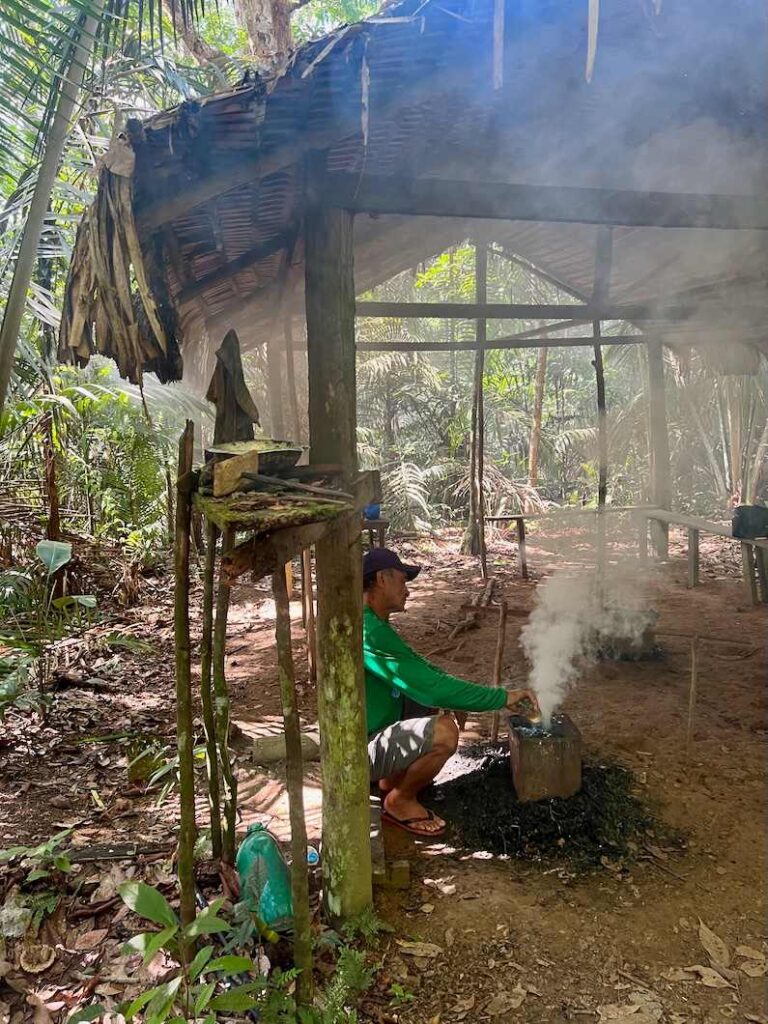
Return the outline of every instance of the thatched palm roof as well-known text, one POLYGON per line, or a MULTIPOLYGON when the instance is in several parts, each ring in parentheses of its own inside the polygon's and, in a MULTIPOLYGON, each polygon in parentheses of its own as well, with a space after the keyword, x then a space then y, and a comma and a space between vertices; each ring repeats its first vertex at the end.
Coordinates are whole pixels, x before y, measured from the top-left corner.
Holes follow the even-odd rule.
MULTIPOLYGON (((593 81, 586 82, 587 5, 580 0, 505 0, 503 34, 498 29, 501 0, 406 0, 375 17, 301 48, 281 75, 164 112, 141 125, 134 123, 102 172, 96 205, 81 229, 62 330, 62 355, 86 360, 94 349, 117 356, 122 372, 136 380, 142 366, 170 379, 181 375, 178 344, 188 371, 202 380, 212 350, 233 325, 247 350, 275 333, 280 312, 303 313, 302 214, 321 171, 355 175, 362 186, 371 175, 723 194, 757 195, 766 189, 766 85, 764 12, 760 0, 748 0, 727 10, 714 0, 615 0, 603 3, 593 81), (147 279, 135 272, 139 245, 147 279)), ((718 337, 765 347, 760 311, 766 311, 766 231, 643 227, 616 229, 610 298, 637 301, 681 295, 701 296, 710 303, 688 326, 693 332, 712 322, 712 308, 727 310, 728 330, 717 324, 718 337)), ((356 273, 358 293, 479 230, 476 219, 357 215, 356 273)), ((575 293, 590 295, 594 278, 596 225, 494 221, 486 224, 491 239, 547 271, 575 293)), ((663 332, 672 329, 662 317, 650 326, 663 332)))

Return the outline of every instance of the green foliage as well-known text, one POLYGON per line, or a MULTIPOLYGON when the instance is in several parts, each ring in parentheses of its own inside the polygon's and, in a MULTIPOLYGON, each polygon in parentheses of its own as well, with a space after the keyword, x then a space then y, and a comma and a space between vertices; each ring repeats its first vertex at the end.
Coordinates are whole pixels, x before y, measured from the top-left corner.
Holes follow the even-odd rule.
MULTIPOLYGON (((228 952, 216 956, 216 942, 225 950, 231 945, 233 926, 220 914, 225 901, 217 900, 201 911, 189 925, 182 926, 174 910, 159 890, 142 882, 125 882, 118 889, 121 898, 132 911, 154 925, 155 929, 134 935, 123 948, 124 955, 140 953, 145 966, 161 951, 179 966, 175 973, 160 985, 151 987, 117 1008, 128 1022, 140 1017, 144 1024, 214 1023, 219 1014, 243 1014, 255 1010, 263 1024, 357 1024, 358 1018, 354 1005, 360 994, 372 984, 372 974, 362 953, 349 947, 343 948, 337 961, 336 970, 317 1007, 298 1011, 291 992, 298 972, 275 970, 268 978, 257 973, 257 968, 250 956, 228 952), (203 944, 190 955, 189 951, 200 938, 203 944), (216 935, 214 942, 208 942, 206 936, 216 935)), ((106 1011, 103 1006, 96 1004, 80 1009, 72 1020, 88 1021, 96 1019, 106 1011)))
POLYGON ((54 578, 71 560, 71 544, 46 540, 38 543, 35 550, 39 564, 28 567, 25 571, 11 570, 0 574, 0 641, 7 649, 0 660, 0 719, 11 706, 20 709, 36 707, 42 711, 47 701, 45 691, 48 675, 51 643, 86 623, 97 602, 92 595, 66 595, 56 598, 54 578), (34 682, 38 693, 33 697, 31 689, 34 682))
POLYGON ((25 884, 29 884, 42 879, 48 878, 57 873, 66 875, 71 869, 72 865, 70 859, 60 848, 63 842, 71 833, 73 829, 66 829, 56 834, 46 841, 34 847, 24 846, 16 846, 0 851, 0 864, 18 862, 20 867, 28 872, 25 878, 25 884))

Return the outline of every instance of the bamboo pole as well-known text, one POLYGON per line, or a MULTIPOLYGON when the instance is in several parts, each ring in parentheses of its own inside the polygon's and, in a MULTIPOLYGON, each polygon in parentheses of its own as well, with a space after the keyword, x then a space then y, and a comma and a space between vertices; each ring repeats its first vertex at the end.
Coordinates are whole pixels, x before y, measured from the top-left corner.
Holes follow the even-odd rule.
MULTIPOLYGON (((493 683, 495 688, 500 688, 502 684, 503 655, 504 653, 508 607, 506 598, 501 597, 499 604, 499 620, 496 651, 495 655, 493 683)), ((496 743, 498 739, 500 717, 500 713, 497 709, 493 715, 491 734, 491 742, 496 743)))
MULTIPOLYGON (((234 774, 229 750, 230 704, 225 672, 225 659, 227 624, 230 596, 230 588, 220 569, 215 609, 215 622, 213 632, 212 663, 212 675, 215 704, 215 726, 223 793, 223 806, 224 814, 222 840, 222 858, 225 864, 234 865, 235 855, 235 836, 237 793, 237 782, 234 774)), ((228 526, 223 532, 221 553, 222 561, 232 548, 234 540, 234 530, 228 526)))
POLYGON ((295 677, 291 643, 290 607, 284 566, 273 574, 272 584, 276 611, 275 630, 286 747, 286 787, 288 792, 291 833, 293 928, 294 963, 300 972, 296 981, 296 1001, 299 1009, 311 1007, 313 994, 311 921, 309 901, 309 885, 307 865, 307 839, 303 795, 303 763, 300 722, 296 697, 295 677))
POLYGON ((180 914, 183 925, 195 919, 194 847, 196 839, 193 738, 193 721, 191 679, 189 605, 189 579, 191 508, 191 473, 193 456, 194 426, 189 419, 179 441, 179 468, 177 486, 175 546, 174 550, 175 578, 174 612, 177 743, 179 770, 180 820, 178 844, 178 874, 180 893, 180 914))
POLYGON ((212 852, 214 859, 222 856, 222 837, 219 768, 216 735, 216 723, 212 690, 212 649, 214 585, 218 529, 213 523, 207 522, 206 551, 203 584, 202 635, 200 652, 201 662, 201 700, 206 739, 206 752, 212 852))

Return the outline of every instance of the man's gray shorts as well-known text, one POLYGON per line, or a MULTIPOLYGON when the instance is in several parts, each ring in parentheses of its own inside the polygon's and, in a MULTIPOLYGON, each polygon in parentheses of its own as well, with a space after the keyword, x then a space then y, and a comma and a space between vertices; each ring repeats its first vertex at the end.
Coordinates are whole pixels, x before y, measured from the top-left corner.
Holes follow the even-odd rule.
POLYGON ((373 735, 369 738, 368 749, 371 777, 373 781, 399 774, 405 770, 410 764, 430 751, 433 747, 436 716, 401 720, 373 735))

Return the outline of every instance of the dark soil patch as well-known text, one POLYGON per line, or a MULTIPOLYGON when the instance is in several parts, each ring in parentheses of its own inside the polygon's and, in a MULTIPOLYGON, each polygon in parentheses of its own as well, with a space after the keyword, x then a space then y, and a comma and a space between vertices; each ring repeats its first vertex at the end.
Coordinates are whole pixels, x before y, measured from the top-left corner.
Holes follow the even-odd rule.
POLYGON ((574 797, 523 803, 518 802, 511 784, 509 756, 500 748, 477 745, 463 750, 457 761, 454 777, 434 788, 431 802, 450 823, 450 840, 462 847, 529 860, 555 860, 567 864, 571 870, 584 871, 599 865, 605 857, 611 860, 630 858, 649 842, 670 841, 679 846, 682 841, 656 819, 646 805, 633 794, 634 782, 632 772, 616 762, 584 763, 582 789, 574 797))

